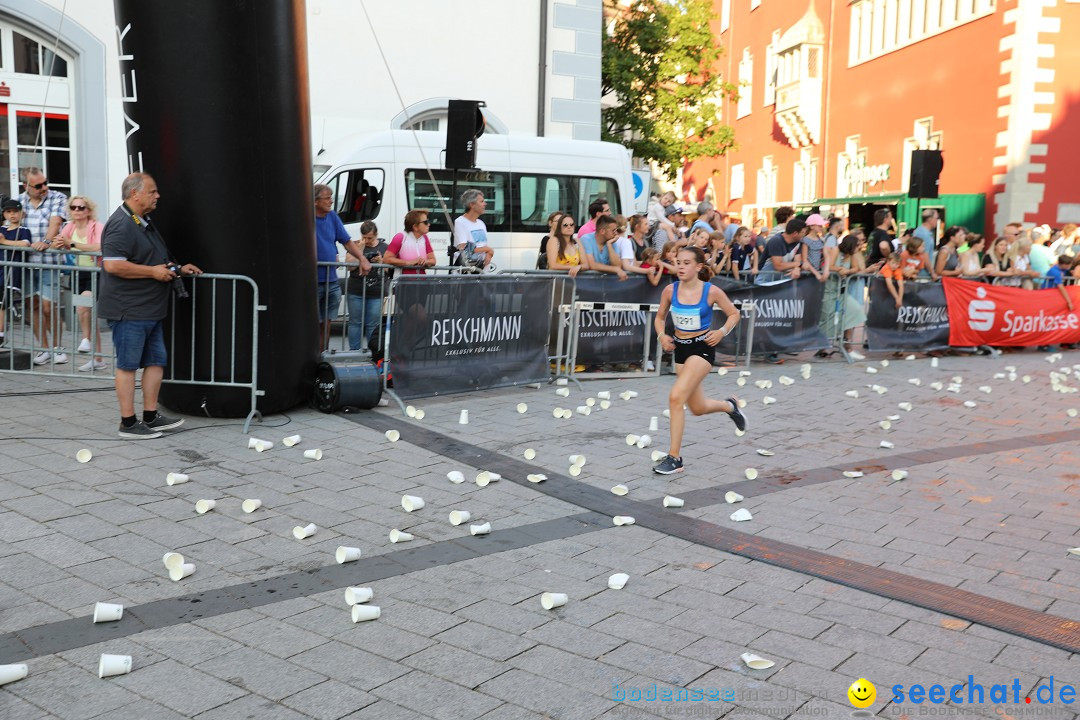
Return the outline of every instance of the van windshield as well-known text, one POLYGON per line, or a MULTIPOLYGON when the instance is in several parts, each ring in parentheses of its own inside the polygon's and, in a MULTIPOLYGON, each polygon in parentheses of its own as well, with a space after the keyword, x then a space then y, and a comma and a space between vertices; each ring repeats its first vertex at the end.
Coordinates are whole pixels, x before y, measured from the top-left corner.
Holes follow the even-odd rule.
POLYGON ((317 182, 319 178, 323 176, 331 167, 328 165, 319 165, 317 164, 313 166, 313 182, 317 182))

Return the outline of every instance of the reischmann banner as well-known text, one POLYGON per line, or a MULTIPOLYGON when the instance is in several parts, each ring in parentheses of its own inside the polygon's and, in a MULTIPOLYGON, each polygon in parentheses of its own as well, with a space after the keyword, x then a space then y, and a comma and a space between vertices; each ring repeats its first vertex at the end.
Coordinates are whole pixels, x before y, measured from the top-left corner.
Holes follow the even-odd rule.
POLYGON ((870 351, 906 350, 923 351, 945 348, 949 345, 949 316, 944 291, 941 283, 905 282, 901 308, 897 308, 883 278, 874 276, 869 283, 869 302, 866 326, 870 351))

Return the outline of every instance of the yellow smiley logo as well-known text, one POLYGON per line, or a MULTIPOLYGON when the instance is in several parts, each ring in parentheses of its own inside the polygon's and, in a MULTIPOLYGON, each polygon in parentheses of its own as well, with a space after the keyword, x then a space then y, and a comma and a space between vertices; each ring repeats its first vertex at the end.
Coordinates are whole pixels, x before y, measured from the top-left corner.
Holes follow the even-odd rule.
POLYGON ((864 709, 873 704, 876 698, 876 689, 874 685, 864 678, 860 678, 851 685, 848 690, 848 696, 849 700, 853 706, 860 709, 864 709))

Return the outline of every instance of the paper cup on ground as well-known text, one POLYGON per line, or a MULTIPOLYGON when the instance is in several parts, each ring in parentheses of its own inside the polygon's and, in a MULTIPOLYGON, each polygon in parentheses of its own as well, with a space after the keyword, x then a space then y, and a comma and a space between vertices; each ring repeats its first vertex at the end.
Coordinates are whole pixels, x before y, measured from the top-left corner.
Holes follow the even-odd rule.
POLYGON ((542 482, 547 479, 547 476, 543 474, 527 474, 527 480, 532 483, 537 483, 542 482))
POLYGON ((628 390, 624 393, 627 397, 627 399, 632 399, 638 397, 638 391, 628 390))
POLYGON ((456 510, 449 513, 449 521, 452 525, 457 526, 470 521, 471 519, 471 514, 469 511, 461 510, 456 510))
POLYGON ((528 408, 527 403, 517 403, 516 409, 519 414, 523 414, 527 412, 528 408))
POLYGON ((866 367, 866 373, 869 374, 874 374, 878 373, 878 372, 877 368, 871 367, 866 367))
POLYGON ((559 397, 568 397, 570 392, 569 388, 563 387, 564 388, 558 388, 554 393, 559 397))
MULTIPOLYGON (((391 442, 397 442, 400 438, 400 431, 392 429, 385 432, 384 434, 387 440, 391 442)), ((307 453, 304 454, 307 456, 307 453)))
POLYGON ((377 606, 361 604, 354 604, 351 609, 351 616, 354 623, 376 620, 381 616, 381 608, 377 606))
POLYGON ((201 515, 213 510, 216 506, 216 501, 211 499, 201 499, 196 502, 195 507, 197 513, 201 515))
POLYGON ((181 484, 188 482, 190 478, 187 474, 171 472, 166 475, 166 483, 170 486, 181 484))
POLYGON ((562 407, 555 407, 552 412, 553 417, 557 419, 561 419, 563 411, 562 407))
POLYGON ((409 533, 401 531, 397 529, 392 529, 389 534, 389 538, 391 543, 405 542, 414 539, 413 535, 409 533))
POLYGON ((78 462, 83 464, 87 463, 92 459, 93 455, 91 450, 83 448, 79 450, 76 454, 76 458, 78 462))
POLYGON ((491 532, 491 525, 489 521, 482 524, 476 524, 470 525, 470 534, 474 536, 480 536, 488 534, 491 532))
POLYGON ((417 409, 414 420, 415 419, 419 421, 422 420, 426 417, 426 412, 422 409, 417 409))
POLYGON ((752 519, 752 515, 750 511, 745 508, 741 508, 730 515, 730 520, 737 522, 747 521, 752 519))
POLYGON ((636 445, 639 449, 643 449, 648 447, 652 444, 652 440, 651 436, 647 435, 643 435, 638 438, 636 445))
POLYGON ((640 438, 640 436, 633 434, 629 434, 625 437, 625 441, 628 446, 633 446, 637 443, 640 438))
POLYGON ((763 398, 763 404, 766 405, 770 405, 775 403, 776 402, 776 398, 769 396, 767 396, 763 398))
POLYGON ((28 664, 8 664, 6 665, 0 665, 0 686, 25 678, 28 674, 28 664))
POLYGON ((584 405, 580 406, 577 406, 576 411, 579 414, 587 416, 591 414, 591 407, 584 405))
POLYGON ((528 448, 524 450, 523 455, 526 460, 531 460, 535 459, 536 455, 536 451, 532 448, 528 448))
POLYGON ((737 386, 742 387, 746 386, 746 379, 743 377, 739 377, 736 381, 737 386))
POLYGON ((744 472, 746 479, 750 480, 754 480, 758 477, 758 473, 757 469, 753 468, 746 468, 744 472))
POLYGON ((736 492, 732 491, 725 492, 725 500, 728 504, 732 504, 740 502, 744 500, 744 496, 736 492))
POLYGON ((939 367, 939 359, 935 357, 931 359, 931 367, 935 368, 939 367))
POLYGON ((93 618, 94 623, 118 621, 122 618, 123 612, 123 605, 111 603, 97 602, 94 609, 93 618))
POLYGON ((774 456, 775 454, 773 451, 765 449, 757 449, 756 451, 759 455, 767 457, 774 456))
POLYGON ((610 408, 611 404, 610 400, 605 399, 600 401, 599 405, 602 410, 606 410, 610 408))
POLYGON ((560 386, 564 386, 568 385, 568 378, 557 378, 555 382, 556 382, 556 385, 560 386))
POLYGON ((970 409, 975 408, 978 404, 973 401, 968 400, 963 403, 964 407, 970 409))
POLYGON ((759 670, 769 669, 775 665, 775 662, 752 653, 743 653, 740 658, 746 666, 752 669, 759 670))
POLYGON ((657 432, 659 428, 658 427, 658 416, 651 416, 649 426, 649 432, 657 432))
POLYGON ((258 499, 245 499, 241 505, 243 513, 251 513, 262 507, 262 501, 258 499))
POLYGON ((625 496, 629 492, 629 488, 626 486, 621 484, 617 484, 610 489, 612 493, 618 496, 625 496))
POLYGON ((901 469, 897 469, 892 471, 891 476, 893 480, 899 481, 907 479, 909 476, 909 471, 901 469))
POLYGON ((165 567, 170 570, 176 567, 178 567, 184 564, 185 560, 182 554, 174 552, 165 553, 162 559, 165 567))
POLYGON ((462 409, 459 414, 459 424, 464 425, 469 424, 469 414, 467 409, 462 409))
POLYGON ((282 444, 287 447, 292 447, 298 444, 302 441, 301 435, 297 434, 286 437, 282 439, 282 444))
POLYGON ((717 368, 716 373, 720 376, 725 376, 728 372, 728 368, 722 366, 717 368))
POLYGON ((599 391, 597 394, 597 398, 604 400, 611 400, 611 395, 610 391, 599 391))
POLYGON ((261 441, 255 446, 255 450, 260 453, 265 452, 273 448, 273 443, 270 441, 261 441))
POLYGON ((1066 410, 1067 416, 1071 418, 1076 418, 1080 413, 1077 408, 1070 408, 1066 410))
POLYGON ((248 449, 256 449, 260 443, 265 442, 259 438, 251 437, 248 441, 247 445, 248 449))
POLYGON ((855 390, 845 391, 845 395, 850 398, 858 398, 859 396, 859 392, 855 390))
POLYGON ((317 527, 314 523, 310 523, 305 526, 298 526, 294 527, 293 532, 294 537, 299 540, 305 539, 314 535, 317 531, 317 527))
POLYGON ((878 423, 880 427, 884 430, 890 430, 892 426, 891 421, 887 420, 883 420, 878 423))
POLYGON ((460 471, 455 470, 447 473, 447 477, 452 483, 459 484, 464 482, 465 478, 464 474, 460 471))
MULTIPOLYGON (((322 459, 323 453, 321 449, 311 449, 304 451, 303 455, 306 459, 315 460, 317 461, 322 459)), ((397 430, 390 430, 387 435, 388 439, 390 439, 389 433, 394 433, 395 435, 391 442, 395 442, 400 435, 397 430)))
POLYGON ((678 508, 684 506, 684 500, 680 498, 668 495, 663 498, 663 507, 678 508))
POLYGON ((1032 379, 1030 375, 1026 375, 1021 378, 1022 382, 1026 384, 1031 382, 1032 379))
POLYGON ((99 678, 122 675, 130 673, 132 666, 132 656, 123 655, 101 654, 99 662, 99 678))
POLYGON ((595 406, 596 402, 596 400, 595 399, 590 397, 585 400, 586 407, 587 406, 591 408, 591 407, 595 406))
POLYGON ((336 550, 335 554, 335 558, 338 564, 343 564, 356 561, 360 559, 362 552, 360 548, 343 546, 339 546, 336 550))
POLYGON ((580 454, 576 454, 569 456, 568 460, 570 463, 579 467, 583 467, 586 463, 586 459, 584 455, 580 454))
POLYGON ((191 563, 182 563, 184 564, 171 568, 169 571, 169 576, 172 581, 176 582, 191 575, 195 572, 196 566, 191 563))
POLYGON ((907 382, 912 385, 915 386, 921 386, 922 382, 920 378, 909 378, 907 382))
POLYGON ((415 417, 417 411, 415 407, 411 405, 407 406, 405 411, 407 416, 411 418, 415 417))
POLYGON ((978 389, 979 391, 985 393, 983 394, 988 394, 992 393, 992 387, 990 386, 979 386, 978 389))
POLYGON ((476 477, 475 481, 478 486, 485 487, 491 482, 501 480, 501 476, 500 474, 488 471, 481 471, 476 477))
POLYGON ((580 466, 576 465, 571 465, 568 470, 568 474, 572 476, 572 477, 576 477, 580 476, 582 471, 580 466))
POLYGON ((910 412, 913 408, 912 403, 908 402, 902 402, 898 404, 898 408, 907 412, 910 412))
POLYGON ((568 602, 568 595, 564 593, 556 593, 546 592, 541 595, 540 603, 543 609, 548 610, 563 606, 568 602))
POLYGON ((629 575, 625 573, 615 573, 608 578, 608 587, 611 589, 618 590, 624 588, 629 578, 629 575))
POLYGON ((670 409, 664 409, 662 412, 662 416, 670 419, 670 409))
POLYGON ((654 450, 651 454, 651 459, 653 462, 657 462, 663 459, 666 455, 665 451, 658 450, 654 450))
POLYGON ((634 517, 630 516, 624 516, 618 515, 613 517, 613 524, 616 526, 626 526, 635 524, 636 521, 634 517))
POLYGON ((855 471, 843 471, 843 475, 848 478, 853 478, 851 479, 863 477, 864 473, 861 471, 853 470, 855 471))
POLYGON ((367 587, 359 587, 353 586, 346 589, 345 594, 346 602, 350 605, 354 605, 366 603, 373 598, 373 592, 371 588, 367 587))
POLYGON ((892 449, 895 447, 894 443, 886 440, 882 440, 878 446, 884 449, 892 449))
POLYGON ((408 512, 411 512, 422 509, 425 505, 425 501, 419 496, 403 495, 401 501, 401 505, 404 510, 408 512))

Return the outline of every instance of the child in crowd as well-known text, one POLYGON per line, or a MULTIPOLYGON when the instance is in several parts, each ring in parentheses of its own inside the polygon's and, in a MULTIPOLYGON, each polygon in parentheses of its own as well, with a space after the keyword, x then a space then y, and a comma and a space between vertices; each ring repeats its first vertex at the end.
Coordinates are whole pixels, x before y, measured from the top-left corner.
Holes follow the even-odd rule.
POLYGON ((901 254, 902 264, 902 271, 904 278, 913 279, 917 277, 921 271, 925 270, 930 274, 932 281, 938 279, 930 264, 929 256, 924 247, 923 239, 913 236, 908 236, 904 243, 904 250, 901 254))
POLYGON ((681 243, 669 241, 664 245, 661 253, 662 265, 662 274, 673 276, 676 274, 675 267, 675 259, 681 243))
POLYGON ((650 283, 654 286, 658 286, 662 273, 665 271, 664 264, 660 258, 660 253, 651 247, 643 251, 640 267, 650 271, 646 276, 650 283))
POLYGON ((667 218, 665 210, 675 202, 676 198, 675 192, 667 191, 660 197, 658 201, 651 201, 648 206, 647 215, 650 225, 650 233, 654 232, 658 229, 663 229, 668 238, 668 242, 673 242, 677 240, 677 236, 676 227, 672 221, 667 218))
POLYGON ((725 233, 721 231, 711 232, 709 238, 710 244, 710 248, 707 252, 707 260, 714 275, 719 275, 728 271, 730 260, 730 248, 726 241, 725 233))
POLYGON ((743 226, 736 231, 733 240, 733 245, 730 252, 730 269, 736 280, 742 280, 741 272, 751 276, 748 280, 753 281, 753 276, 757 274, 759 262, 759 252, 754 240, 754 235, 747 227, 743 226))
MULTIPOLYGON (((4 200, 2 207, 4 226, 0 232, 0 246, 29 248, 33 237, 29 229, 21 226, 23 212, 21 203, 13 199, 4 200)), ((23 268, 4 267, 0 273, 0 346, 5 345, 5 328, 6 304, 11 289, 21 290, 23 268)), ((0 256, 4 261, 26 262, 27 254, 14 251, 4 251, 0 256)))
POLYGON ((894 252, 889 255, 885 264, 880 271, 880 276, 885 278, 886 287, 894 299, 895 303, 897 309, 901 308, 903 300, 904 280, 904 275, 902 269, 902 256, 898 253, 894 252))
MULTIPOLYGON (((1059 256, 1057 264, 1050 267, 1046 274, 1045 289, 1057 288, 1064 299, 1069 312, 1074 310, 1073 302, 1064 283, 1064 279, 1070 275, 1073 258, 1063 254, 1059 256)), ((1060 348, 1056 345, 1038 346, 1040 351, 1057 352, 1060 348)))

